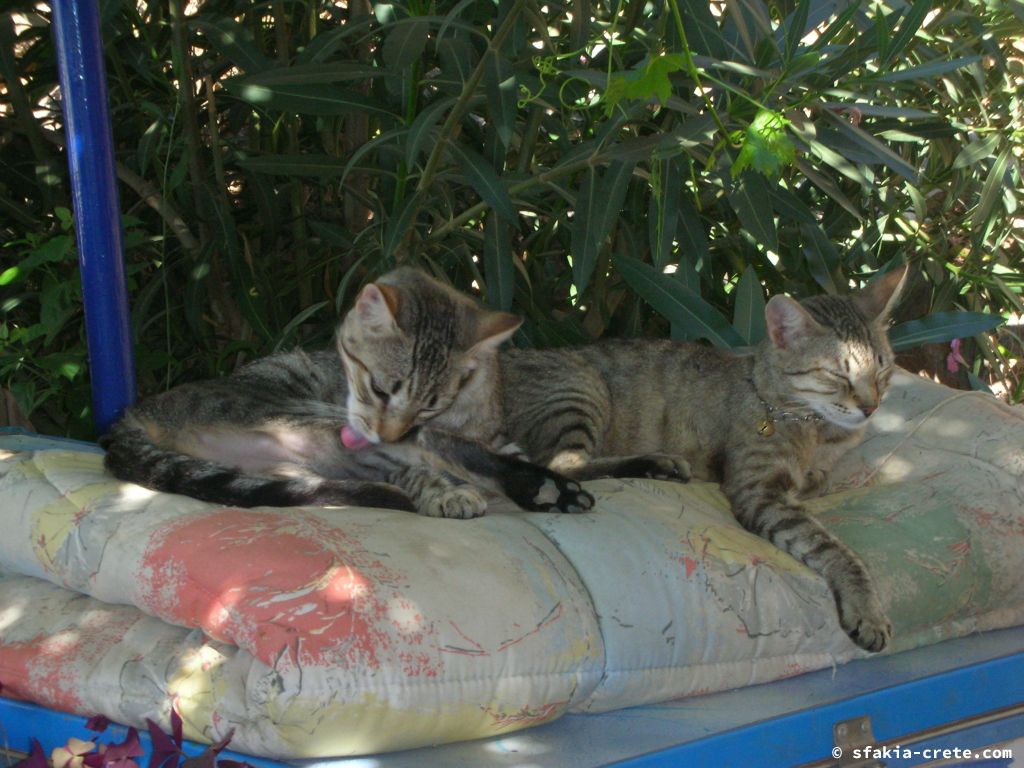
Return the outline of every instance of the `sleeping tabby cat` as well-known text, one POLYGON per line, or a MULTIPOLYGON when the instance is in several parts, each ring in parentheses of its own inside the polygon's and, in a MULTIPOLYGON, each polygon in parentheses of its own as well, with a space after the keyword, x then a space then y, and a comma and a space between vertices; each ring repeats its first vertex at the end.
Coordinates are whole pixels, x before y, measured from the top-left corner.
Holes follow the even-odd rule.
POLYGON ((866 422, 889 387, 894 355, 887 338, 888 318, 902 288, 906 267, 888 272, 852 297, 818 296, 799 302, 777 295, 766 304, 767 337, 751 355, 740 356, 696 344, 638 340, 604 343, 568 350, 508 350, 500 355, 505 423, 509 436, 531 459, 578 480, 603 475, 651 474, 651 462, 660 462, 666 473, 720 481, 739 523, 823 575, 835 598, 841 626, 858 645, 870 651, 882 651, 891 637, 891 626, 879 603, 866 567, 855 553, 827 532, 799 501, 825 490, 834 460, 862 440, 866 422))
POLYGON ((513 315, 483 310, 467 297, 413 270, 398 270, 365 287, 338 330, 338 350, 282 353, 250 363, 226 378, 183 385, 132 406, 102 441, 107 450, 105 465, 116 477, 158 490, 236 506, 356 505, 414 509, 428 516, 470 518, 483 514, 487 502, 473 486, 453 484, 446 473, 457 474, 502 493, 526 509, 580 512, 590 509, 594 499, 575 482, 515 456, 498 454, 472 438, 493 436, 501 417, 493 387, 497 348, 522 322, 513 315))

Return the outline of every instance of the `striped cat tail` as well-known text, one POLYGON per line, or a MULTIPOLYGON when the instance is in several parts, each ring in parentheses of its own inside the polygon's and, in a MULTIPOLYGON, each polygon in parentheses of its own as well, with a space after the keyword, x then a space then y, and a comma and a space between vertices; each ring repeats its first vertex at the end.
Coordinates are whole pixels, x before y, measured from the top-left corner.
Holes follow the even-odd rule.
POLYGON ((107 470, 120 480, 132 482, 156 491, 181 494, 212 503, 246 508, 260 506, 280 507, 310 505, 321 506, 349 505, 387 508, 414 511, 412 503, 400 490, 388 484, 351 480, 334 480, 311 476, 282 477, 249 474, 239 469, 165 449, 152 442, 146 432, 126 419, 118 423, 99 442, 106 450, 104 464, 107 470))

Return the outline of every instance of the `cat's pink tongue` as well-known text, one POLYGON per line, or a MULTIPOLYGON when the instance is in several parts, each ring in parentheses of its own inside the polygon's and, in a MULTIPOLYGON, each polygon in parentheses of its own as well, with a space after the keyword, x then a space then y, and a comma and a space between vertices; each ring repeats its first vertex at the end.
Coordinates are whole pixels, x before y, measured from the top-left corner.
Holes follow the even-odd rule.
POLYGON ((341 440, 344 446, 351 450, 359 450, 369 445, 369 440, 364 436, 346 424, 341 430, 341 440))

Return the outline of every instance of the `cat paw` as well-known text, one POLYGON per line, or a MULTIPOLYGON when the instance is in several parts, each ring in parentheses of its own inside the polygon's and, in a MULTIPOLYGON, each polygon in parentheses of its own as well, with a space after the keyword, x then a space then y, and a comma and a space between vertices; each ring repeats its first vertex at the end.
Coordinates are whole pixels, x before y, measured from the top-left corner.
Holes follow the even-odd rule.
POLYGON ((874 595, 869 594, 851 603, 850 609, 840 611, 840 625, 854 643, 865 650, 874 653, 882 651, 889 645, 892 635, 892 625, 874 595))
POLYGON ((830 485, 830 474, 820 469, 810 469, 805 473, 804 482, 800 490, 800 495, 804 497, 816 497, 824 494, 828 489, 830 485))
POLYGON ((423 503, 419 511, 423 516, 453 519, 472 519, 484 515, 487 505, 486 501, 477 490, 469 486, 453 486, 432 495, 423 503))
POLYGON ((586 512, 593 508, 595 501, 592 495, 583 489, 581 485, 576 481, 538 465, 523 461, 515 460, 504 477, 503 490, 508 497, 523 509, 534 511, 573 513, 586 512))
POLYGON ((552 477, 548 478, 540 487, 528 506, 523 504, 524 508, 541 511, 568 513, 573 514, 591 511, 595 503, 594 497, 577 482, 559 475, 552 473, 552 477))
POLYGON ((619 477, 644 477, 653 479, 666 480, 686 483, 690 481, 692 475, 689 463, 683 458, 666 454, 655 453, 625 459, 615 475, 619 477))

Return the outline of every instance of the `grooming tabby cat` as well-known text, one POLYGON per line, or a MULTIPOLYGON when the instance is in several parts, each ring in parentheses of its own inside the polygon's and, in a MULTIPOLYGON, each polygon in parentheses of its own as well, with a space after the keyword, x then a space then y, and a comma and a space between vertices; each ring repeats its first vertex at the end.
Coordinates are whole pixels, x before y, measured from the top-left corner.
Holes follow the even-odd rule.
POLYGON ((827 532, 800 502, 800 498, 819 494, 827 488, 829 471, 837 457, 861 441, 866 423, 889 386, 894 357, 887 335, 888 318, 904 283, 905 266, 885 274, 852 297, 818 296, 799 303, 782 295, 771 298, 766 307, 767 337, 751 355, 740 356, 695 344, 648 340, 603 343, 569 350, 507 350, 500 355, 506 435, 532 459, 576 480, 611 474, 632 475, 630 463, 646 463, 656 451, 681 474, 721 482, 738 522, 823 575, 835 598, 841 626, 858 645, 872 652, 884 649, 892 631, 861 558, 827 532))
POLYGON ((495 391, 497 348, 522 322, 512 314, 484 311, 473 300, 413 270, 398 270, 365 287, 338 330, 336 351, 282 353, 250 363, 226 378, 183 385, 132 406, 102 441, 107 450, 105 465, 116 477, 155 489, 233 506, 356 505, 414 509, 427 516, 469 518, 483 514, 487 503, 474 487, 452 483, 448 472, 501 492, 526 509, 579 512, 591 509, 594 499, 575 482, 515 456, 498 454, 472 439, 496 434, 501 417, 495 391))

